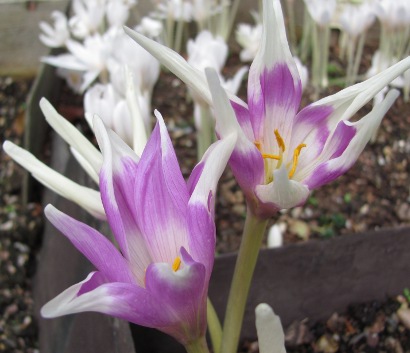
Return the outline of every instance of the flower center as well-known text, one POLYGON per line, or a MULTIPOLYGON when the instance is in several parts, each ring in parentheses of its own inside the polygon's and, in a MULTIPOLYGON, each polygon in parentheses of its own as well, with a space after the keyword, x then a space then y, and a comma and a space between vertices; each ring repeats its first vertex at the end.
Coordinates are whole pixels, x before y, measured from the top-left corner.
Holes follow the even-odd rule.
MULTIPOLYGON (((260 152, 265 163, 265 173, 267 176, 267 183, 273 181, 272 165, 268 160, 274 160, 278 161, 276 165, 275 169, 279 169, 282 165, 283 159, 283 155, 286 149, 285 143, 282 137, 276 128, 274 131, 275 136, 279 149, 279 155, 264 153, 262 151, 262 144, 258 141, 254 142, 255 145, 260 152)), ((301 143, 294 149, 292 163, 288 163, 286 166, 289 171, 288 174, 289 179, 292 178, 296 171, 297 166, 300 153, 301 153, 302 148, 306 147, 307 144, 301 143)))
POLYGON ((181 260, 179 256, 177 256, 174 261, 172 267, 173 271, 176 272, 179 270, 181 264, 181 260))

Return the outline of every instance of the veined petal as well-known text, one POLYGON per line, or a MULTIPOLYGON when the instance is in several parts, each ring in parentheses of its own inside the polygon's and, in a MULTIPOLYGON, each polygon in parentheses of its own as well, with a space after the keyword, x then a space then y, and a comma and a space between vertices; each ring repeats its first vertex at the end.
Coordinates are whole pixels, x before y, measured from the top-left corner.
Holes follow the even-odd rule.
POLYGON ((107 280, 113 282, 118 282, 135 283, 132 273, 126 260, 109 240, 96 230, 83 223, 76 220, 61 212, 50 204, 45 207, 45 214, 49 221, 61 232, 68 238, 71 242, 99 271, 103 273, 107 280))
POLYGON ((270 183, 266 185, 257 185, 255 191, 256 195, 262 203, 259 208, 262 215, 265 214, 271 215, 272 211, 294 207, 304 203, 309 194, 309 189, 304 185, 294 180, 290 180, 288 176, 288 171, 283 164, 281 168, 274 171, 274 180, 270 183))
POLYGON ((125 257, 129 260, 133 267, 134 274, 137 278, 140 285, 143 285, 145 270, 151 261, 149 253, 136 221, 136 212, 140 212, 144 209, 136 209, 134 202, 134 188, 138 167, 138 158, 135 154, 116 134, 111 131, 106 129, 101 119, 95 116, 93 122, 96 137, 104 157, 104 162, 100 172, 100 187, 101 197, 106 213, 108 221, 116 239, 125 257))
POLYGON ((256 318, 256 326, 258 338, 259 346, 260 353, 286 353, 285 346, 285 339, 283 329, 279 317, 275 314, 270 306, 264 303, 257 305, 255 310, 256 318))
MULTIPOLYGON (((267 137, 272 135, 274 130, 278 129, 285 142, 289 143, 292 130, 293 120, 300 104, 302 89, 298 71, 287 42, 284 21, 281 6, 279 0, 263 0, 263 28, 261 41, 259 49, 250 69, 248 83, 248 104, 253 128, 256 140, 264 143, 275 140, 267 137)), ((272 151, 273 146, 267 146, 272 151)))
POLYGON ((380 124, 383 117, 399 95, 398 90, 390 90, 383 101, 374 107, 372 111, 360 120, 358 122, 352 123, 346 122, 346 124, 351 125, 356 131, 356 133, 348 145, 340 155, 336 155, 331 159, 320 164, 310 174, 303 183, 307 185, 310 189, 314 189, 335 179, 346 172, 355 162, 369 140, 373 135, 380 124))
POLYGON ((85 280, 70 287, 42 307, 41 311, 41 315, 46 318, 52 318, 70 314, 88 311, 100 312, 106 314, 132 322, 137 324, 156 328, 170 325, 174 319, 172 313, 168 310, 159 302, 145 289, 133 284, 116 282, 112 283, 104 283, 104 277, 98 272, 91 272, 85 280), (86 287, 93 290, 86 292, 80 290, 86 287))
POLYGON ((217 73, 211 69, 207 69, 206 72, 208 83, 211 91, 216 119, 216 134, 222 138, 232 133, 237 134, 237 143, 230 159, 230 165, 240 186, 248 196, 252 193, 253 187, 263 182, 264 176, 264 168, 262 156, 252 141, 248 140, 241 128, 236 118, 234 111, 225 91, 221 87, 217 73))
POLYGON ((5 141, 3 145, 5 152, 24 168, 30 172, 38 181, 61 196, 79 205, 92 215, 97 218, 102 220, 106 220, 105 212, 101 201, 99 192, 90 188, 85 187, 76 183, 55 171, 40 161, 32 154, 9 141, 5 141))
POLYGON ((40 101, 40 106, 42 111, 45 116, 47 121, 50 125, 68 144, 74 148, 88 161, 95 171, 97 173, 99 173, 102 163, 102 155, 92 144, 89 140, 82 135, 76 128, 57 112, 47 99, 43 98, 40 101))
POLYGON ((135 208, 140 211, 136 214, 138 225, 144 236, 154 262, 163 262, 172 263, 179 252, 180 247, 187 245, 187 222, 186 215, 189 196, 186 184, 182 176, 174 150, 165 125, 159 112, 155 111, 157 123, 140 160, 135 180, 135 208))
POLYGON ((192 257, 197 261, 205 265, 207 277, 209 279, 214 261, 215 239, 214 206, 216 190, 217 184, 225 168, 236 142, 236 134, 231 134, 225 138, 211 145, 200 162, 199 175, 196 175, 194 168, 194 177, 197 181, 189 201, 188 208, 189 246, 192 257))
POLYGON ((206 324, 206 295, 207 283, 205 280, 205 269, 204 265, 194 261, 183 247, 181 249, 182 267, 175 272, 169 263, 155 263, 149 266, 146 273, 146 288, 155 299, 160 302, 174 312, 175 316, 175 322, 181 325, 174 325, 167 330, 163 328, 162 331, 172 335, 182 343, 186 343, 186 340, 200 337, 205 334, 206 324))

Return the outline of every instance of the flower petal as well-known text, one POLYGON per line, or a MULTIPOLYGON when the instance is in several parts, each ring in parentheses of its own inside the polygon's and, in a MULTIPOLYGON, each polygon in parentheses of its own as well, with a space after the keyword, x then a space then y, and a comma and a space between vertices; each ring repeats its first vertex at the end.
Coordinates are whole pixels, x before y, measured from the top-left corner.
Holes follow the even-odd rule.
POLYGON ((261 215, 267 214, 269 215, 278 210, 283 209, 287 209, 304 203, 309 194, 309 189, 304 185, 294 180, 290 180, 288 176, 288 171, 283 164, 281 168, 274 171, 274 180, 270 183, 266 185, 256 185, 256 195, 263 204, 259 205, 261 215))
POLYGON ((145 289, 129 283, 105 283, 103 275, 98 272, 93 272, 83 281, 70 287, 42 307, 41 311, 41 315, 46 318, 52 318, 70 314, 91 311, 103 313, 141 325, 149 327, 157 327, 167 326, 173 323, 174 318, 171 312, 159 302, 145 289), (88 287, 89 291, 81 290, 88 287))
POLYGON ((187 222, 186 215, 189 196, 187 187, 180 170, 173 146, 160 112, 156 111, 157 123, 140 160, 135 180, 135 208, 140 211, 136 214, 137 223, 144 236, 154 262, 163 262, 172 263, 179 252, 180 247, 187 245, 187 222))
POLYGON ((333 158, 318 165, 307 178, 303 183, 307 185, 310 189, 314 189, 335 179, 346 172, 355 162, 364 148, 379 126, 383 117, 399 95, 398 90, 390 90, 383 101, 374 107, 372 111, 356 123, 351 123, 345 122, 356 129, 356 134, 351 140, 349 145, 346 147, 341 155, 336 154, 333 158))
POLYGON ((100 174, 100 187, 101 197, 106 213, 108 221, 116 239, 124 255, 130 262, 133 266, 133 271, 141 286, 143 283, 145 270, 151 261, 151 259, 143 237, 136 221, 136 212, 143 209, 135 209, 134 198, 134 186, 138 168, 138 158, 135 154, 116 134, 111 131, 106 129, 101 119, 96 116, 94 118, 94 128, 96 137, 104 157, 104 162, 100 174))
POLYGON ((43 98, 40 101, 40 107, 47 121, 50 125, 67 143, 78 151, 92 166, 96 173, 99 173, 102 163, 102 155, 92 144, 89 140, 82 135, 76 128, 57 112, 47 99, 43 98))
POLYGON ((180 328, 176 325, 168 330, 162 330, 182 341, 188 338, 200 337, 205 334, 206 322, 206 291, 207 287, 205 279, 205 266, 193 260, 183 247, 181 250, 181 254, 183 262, 181 268, 175 272, 168 263, 156 263, 149 266, 146 273, 146 288, 155 299, 172 309, 175 315, 175 322, 181 323, 180 328))
POLYGON ((125 32, 135 41, 161 62, 165 66, 176 75, 209 104, 211 103, 211 96, 203 73, 186 62, 184 58, 171 49, 150 39, 127 27, 124 27, 125 32))
POLYGON ((200 164, 200 174, 194 174, 195 179, 198 180, 190 198, 188 206, 189 244, 190 252, 194 260, 204 264, 207 272, 207 278, 209 279, 214 261, 215 241, 214 204, 217 184, 225 168, 236 142, 236 135, 232 134, 227 137, 211 145, 205 154, 200 164))
POLYGON ((217 73, 211 69, 206 69, 207 80, 211 91, 216 119, 216 132, 219 137, 223 138, 234 132, 238 136, 236 145, 229 162, 235 176, 242 189, 249 198, 253 195, 253 187, 263 182, 264 176, 264 169, 263 160, 259 151, 255 146, 253 141, 248 140, 241 128, 236 118, 235 113, 225 91, 221 87, 217 73))
POLYGON ((105 277, 108 281, 134 283, 134 279, 126 260, 109 240, 99 232, 85 224, 76 220, 61 212, 50 204, 45 207, 45 214, 49 221, 72 242, 72 243, 105 277))
POLYGON ((263 0, 263 28, 261 41, 259 49, 250 69, 248 83, 248 103, 251 114, 252 124, 256 140, 262 142, 273 141, 274 139, 266 138, 265 134, 271 135, 276 128, 288 144, 292 130, 293 121, 300 104, 302 89, 298 71, 287 42, 283 14, 279 0, 263 0))
POLYGON ((61 196, 79 205, 92 215, 97 218, 102 220, 106 220, 105 212, 101 201, 99 192, 90 188, 78 184, 67 178, 49 167, 40 161, 32 154, 9 141, 5 141, 3 146, 4 151, 20 165, 31 173, 33 177, 41 183, 61 196))

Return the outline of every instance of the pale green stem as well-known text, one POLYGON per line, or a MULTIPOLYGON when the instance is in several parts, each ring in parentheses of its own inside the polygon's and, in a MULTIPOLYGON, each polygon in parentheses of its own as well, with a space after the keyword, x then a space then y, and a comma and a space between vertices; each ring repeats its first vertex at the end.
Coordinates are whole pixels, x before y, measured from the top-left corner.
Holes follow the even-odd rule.
POLYGON ((200 160, 208 148, 212 143, 214 139, 214 123, 212 115, 209 106, 205 106, 199 105, 199 107, 195 107, 195 109, 199 109, 200 115, 199 123, 200 125, 197 131, 197 154, 198 160, 200 160))
POLYGON ((352 78, 353 80, 352 74, 353 70, 354 52, 356 41, 356 37, 352 38, 349 38, 349 40, 347 46, 347 55, 348 61, 346 73, 346 86, 350 86, 352 83, 352 78))
POLYGON ((206 342, 205 337, 202 337, 191 343, 186 345, 185 344, 185 348, 188 353, 209 353, 209 350, 206 342))
POLYGON ((364 46, 366 37, 366 31, 365 31, 360 35, 359 40, 356 49, 356 54, 353 69, 353 79, 352 84, 358 81, 358 75, 360 63, 363 53, 364 46))
POLYGON ((327 74, 329 58, 329 50, 330 34, 331 32, 330 27, 328 24, 323 27, 319 27, 320 39, 320 53, 321 57, 320 64, 321 73, 320 78, 320 82, 321 88, 326 88, 328 85, 328 74, 327 74))
POLYGON ((268 220, 266 219, 261 219, 253 214, 248 208, 243 234, 229 294, 224 322, 221 347, 220 352, 225 353, 236 353, 238 345, 248 293, 252 279, 263 237, 268 220))
POLYGON ((319 30, 316 24, 313 24, 312 29, 312 84, 317 90, 320 85, 320 57, 319 36, 319 30))
POLYGON ((167 42, 166 44, 169 48, 173 48, 174 27, 174 23, 175 23, 174 19, 168 14, 166 21, 167 42))
POLYGON ((241 0, 233 0, 233 2, 230 9, 228 19, 228 23, 226 27, 224 28, 225 30, 222 37, 226 42, 229 37, 236 18, 236 15, 239 7, 240 1, 241 0))
POLYGON ((288 21, 289 34, 290 44, 291 47, 294 55, 296 55, 297 47, 296 31, 295 16, 294 8, 295 4, 294 5, 294 0, 287 0, 286 3, 287 7, 288 21))
POLYGON ((181 18, 180 18, 177 23, 176 27, 176 31, 174 45, 174 49, 178 54, 181 50, 182 43, 183 31, 185 23, 183 19, 181 18))
POLYGON ((310 16, 306 7, 304 9, 304 16, 302 33, 302 37, 300 47, 300 60, 304 63, 306 63, 309 53, 311 46, 313 23, 313 22, 310 16))
POLYGON ((208 296, 207 301, 207 316, 208 328, 213 348, 213 352, 215 353, 219 353, 220 345, 221 347, 222 335, 222 329, 220 321, 218 317, 215 309, 211 301, 208 296))

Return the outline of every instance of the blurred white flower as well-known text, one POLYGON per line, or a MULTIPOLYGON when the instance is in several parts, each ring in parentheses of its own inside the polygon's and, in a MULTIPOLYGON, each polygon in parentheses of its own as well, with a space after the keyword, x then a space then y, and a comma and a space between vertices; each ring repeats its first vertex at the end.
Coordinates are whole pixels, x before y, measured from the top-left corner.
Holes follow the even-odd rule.
POLYGON ((137 31, 146 36, 152 39, 154 39, 158 38, 161 34, 163 30, 163 26, 161 22, 150 17, 143 17, 140 23, 136 28, 137 31))
POLYGON ((72 4, 72 8, 74 16, 70 18, 69 23, 70 28, 74 36, 80 39, 84 38, 91 34, 95 33, 101 25, 103 21, 105 13, 105 0, 73 0, 72 4))
POLYGON ((404 26, 408 26, 410 23, 410 2, 407 0, 393 0, 395 1, 387 0, 379 0, 374 2, 375 10, 376 14, 380 21, 391 28, 396 28, 404 26))
POLYGON ((68 26, 68 22, 67 18, 64 13, 59 11, 55 11, 50 15, 54 22, 54 26, 53 27, 49 24, 43 21, 40 22, 39 26, 43 33, 39 34, 39 39, 47 46, 52 48, 56 48, 65 46, 66 42, 70 37, 70 34, 68 26))
POLYGON ((183 0, 165 0, 158 4, 157 8, 159 12, 158 15, 164 18, 171 18, 176 21, 182 20, 180 21, 190 22, 192 19, 193 6, 190 2, 183 0))
POLYGON ((329 24, 333 17, 336 7, 336 0, 304 0, 306 6, 311 17, 317 24, 321 26, 325 26, 329 24))
POLYGON ((252 61, 255 57, 258 50, 260 41, 262 36, 262 24, 259 23, 254 26, 248 25, 250 24, 240 23, 238 26, 235 34, 236 40, 243 49, 240 53, 240 60, 245 62, 252 61))
POLYGON ((353 37, 357 37, 371 26, 374 22, 376 17, 374 8, 373 3, 366 2, 358 5, 347 4, 344 9, 340 16, 339 20, 343 30, 353 37))

